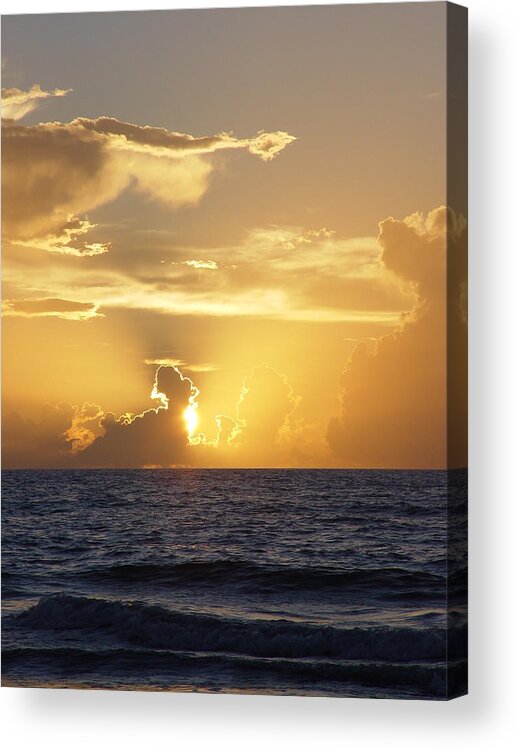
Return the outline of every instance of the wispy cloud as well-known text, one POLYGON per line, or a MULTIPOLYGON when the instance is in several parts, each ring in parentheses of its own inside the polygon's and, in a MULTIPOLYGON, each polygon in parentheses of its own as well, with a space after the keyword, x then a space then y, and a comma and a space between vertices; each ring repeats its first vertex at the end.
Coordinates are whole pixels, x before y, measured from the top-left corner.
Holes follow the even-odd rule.
POLYGON ((39 84, 34 84, 27 92, 17 88, 2 88, 2 119, 11 120, 20 120, 39 106, 43 100, 51 98, 62 97, 70 93, 73 89, 55 89, 51 91, 42 90, 39 84))
POLYGON ((144 360, 145 364, 149 365, 166 366, 174 367, 191 372, 211 372, 219 370, 219 366, 211 363, 189 363, 181 359, 171 358, 153 358, 144 360))
POLYGON ((218 268, 218 264, 212 260, 196 260, 192 259, 194 260, 189 260, 182 262, 186 265, 194 268, 199 270, 202 269, 215 270, 218 268))
POLYGON ((98 305, 94 303, 80 302, 56 298, 46 298, 42 299, 6 299, 2 304, 2 315, 9 317, 23 317, 27 318, 48 317, 56 317, 66 320, 81 321, 85 321, 104 316, 98 311, 98 305))

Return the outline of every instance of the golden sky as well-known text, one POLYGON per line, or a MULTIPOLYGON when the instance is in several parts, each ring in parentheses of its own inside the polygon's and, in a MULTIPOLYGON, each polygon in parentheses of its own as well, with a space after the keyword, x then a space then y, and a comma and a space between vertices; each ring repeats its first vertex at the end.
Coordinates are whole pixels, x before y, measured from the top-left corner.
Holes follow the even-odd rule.
MULTIPOLYGON (((466 244, 464 219, 446 208, 445 137, 445 3, 391 6, 343 6, 4 17, 3 22, 2 154, 3 320, 3 465, 15 467, 174 466, 440 467, 446 465, 446 238, 459 255, 466 244)), ((453 325, 465 326, 466 275, 460 269, 455 277, 453 325)))

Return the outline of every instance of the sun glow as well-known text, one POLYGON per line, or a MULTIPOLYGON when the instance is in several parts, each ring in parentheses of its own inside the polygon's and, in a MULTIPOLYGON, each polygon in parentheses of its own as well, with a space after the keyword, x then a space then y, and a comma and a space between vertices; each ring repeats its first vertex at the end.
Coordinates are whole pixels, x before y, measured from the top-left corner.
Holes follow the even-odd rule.
POLYGON ((186 423, 187 429, 189 436, 193 435, 196 429, 198 424, 197 405, 191 404, 185 409, 183 415, 186 423))

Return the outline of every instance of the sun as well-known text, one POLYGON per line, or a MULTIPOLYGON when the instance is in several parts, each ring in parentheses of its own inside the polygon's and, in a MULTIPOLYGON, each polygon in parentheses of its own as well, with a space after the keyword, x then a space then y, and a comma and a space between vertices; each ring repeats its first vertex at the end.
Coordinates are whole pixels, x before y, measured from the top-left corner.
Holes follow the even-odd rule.
POLYGON ((196 429, 198 424, 197 405, 190 404, 185 410, 183 414, 189 436, 190 436, 194 433, 196 429))

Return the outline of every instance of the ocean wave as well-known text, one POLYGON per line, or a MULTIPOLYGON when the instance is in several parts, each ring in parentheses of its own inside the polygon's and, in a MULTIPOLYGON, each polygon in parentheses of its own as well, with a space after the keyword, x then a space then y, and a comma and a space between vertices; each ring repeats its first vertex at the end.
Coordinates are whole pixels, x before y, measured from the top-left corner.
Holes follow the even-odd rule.
MULTIPOLYGON (((133 685, 155 683, 170 686, 171 680, 181 682, 197 675, 202 677, 205 685, 216 684, 229 678, 238 685, 257 684, 257 678, 268 684, 273 677, 281 677, 284 684, 302 684, 306 688, 312 685, 334 683, 372 687, 413 689, 416 693, 444 697, 447 677, 444 663, 411 663, 403 664, 369 661, 340 661, 324 659, 297 659, 277 657, 264 658, 231 654, 193 653, 166 651, 153 652, 119 648, 98 650, 72 647, 46 648, 21 647, 4 649, 2 654, 4 670, 7 674, 23 674, 30 664, 32 674, 72 672, 77 676, 86 673, 92 680, 108 672, 115 681, 127 675, 133 685)), ((449 676, 464 669, 464 664, 457 662, 450 667, 449 676)))
POLYGON ((203 586, 234 585, 277 590, 293 589, 326 590, 333 589, 364 588, 371 592, 378 588, 406 592, 416 591, 420 597, 432 594, 445 594, 445 577, 428 572, 414 571, 396 567, 341 571, 319 567, 293 567, 255 564, 242 560, 221 559, 210 561, 193 561, 164 564, 137 563, 119 564, 91 569, 79 575, 83 578, 95 581, 107 581, 119 583, 151 583, 155 585, 188 586, 196 585, 203 586))
MULTIPOLYGON (((446 647, 446 630, 438 627, 417 629, 394 627, 353 628, 347 629, 281 620, 241 619, 197 613, 171 611, 160 606, 58 594, 41 598, 38 603, 16 617, 16 623, 24 627, 63 632, 74 631, 84 637, 91 635, 112 639, 116 643, 156 649, 237 654, 260 657, 361 659, 401 662, 445 659, 446 647)), ((453 629, 449 629, 449 639, 454 638, 453 629)), ((463 642, 458 633, 459 643, 463 642)))

